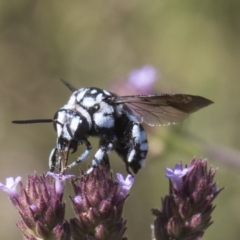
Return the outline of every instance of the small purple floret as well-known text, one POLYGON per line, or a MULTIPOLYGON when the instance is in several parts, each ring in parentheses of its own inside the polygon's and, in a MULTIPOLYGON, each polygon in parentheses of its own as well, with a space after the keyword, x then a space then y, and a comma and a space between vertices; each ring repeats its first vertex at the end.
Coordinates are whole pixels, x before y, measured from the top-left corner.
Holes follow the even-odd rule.
POLYGON ((117 175, 117 180, 119 184, 118 195, 122 197, 123 198, 124 198, 128 195, 130 190, 132 186, 134 181, 134 177, 132 175, 128 174, 125 180, 123 176, 119 173, 115 174, 117 175))
POLYGON ((78 195, 73 198, 73 199, 75 203, 80 204, 82 201, 83 200, 81 196, 79 195, 78 195))
POLYGON ((55 187, 56 193, 61 194, 64 192, 65 182, 65 180, 71 178, 76 177, 73 175, 64 175, 58 174, 51 172, 49 172, 46 174, 52 176, 55 180, 55 187))
POLYGON ((16 189, 16 188, 18 184, 21 180, 21 177, 19 176, 15 179, 15 181, 13 177, 6 178, 6 183, 5 185, 1 183, 0 184, 0 189, 4 191, 8 194, 10 198, 13 197, 18 197, 18 193, 16 189))
POLYGON ((212 202, 223 189, 223 188, 217 190, 215 181, 213 180, 217 170, 212 167, 208 168, 206 159, 198 159, 194 158, 186 167, 181 163, 175 165, 174 169, 166 168, 166 177, 170 178, 169 185, 169 194, 164 197, 161 201, 162 205, 162 209, 152 209, 152 213, 156 216, 154 223, 154 234, 155 239, 186 239, 190 240, 201 239, 205 231, 213 222, 211 218, 211 215, 215 207, 212 202))
POLYGON ((37 206, 35 204, 31 204, 29 207, 33 212, 37 212, 38 210, 37 206))
POLYGON ((182 186, 182 179, 187 173, 190 169, 186 167, 184 170, 182 164, 176 164, 174 168, 175 169, 165 168, 165 169, 167 173, 166 176, 167 178, 171 179, 172 183, 173 183, 173 187, 178 190, 181 190, 182 186))

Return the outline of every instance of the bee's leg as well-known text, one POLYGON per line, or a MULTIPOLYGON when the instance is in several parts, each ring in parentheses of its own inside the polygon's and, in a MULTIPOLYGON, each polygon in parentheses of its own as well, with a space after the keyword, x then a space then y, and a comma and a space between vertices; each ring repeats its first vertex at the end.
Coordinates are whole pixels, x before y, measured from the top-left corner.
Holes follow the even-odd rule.
POLYGON ((49 171, 52 172, 54 171, 58 162, 56 155, 57 151, 57 150, 56 146, 55 148, 53 148, 50 154, 49 159, 49 171))
POLYGON ((69 169, 84 161, 88 156, 92 148, 92 147, 90 143, 87 139, 80 141, 83 142, 86 146, 86 148, 84 152, 78 157, 76 161, 72 163, 67 166, 66 166, 65 170, 68 169, 69 169))
POLYGON ((106 153, 103 158, 102 162, 103 164, 101 165, 105 166, 109 171, 110 169, 110 163, 109 158, 107 153, 106 153))
POLYGON ((92 161, 92 165, 91 168, 88 169, 86 173, 87 174, 91 173, 93 170, 95 168, 100 165, 100 164, 108 159, 108 158, 106 159, 107 154, 112 151, 113 151, 114 146, 112 142, 110 142, 105 145, 101 146, 99 150, 96 153, 92 161))
POLYGON ((131 167, 134 173, 137 173, 144 163, 147 154, 148 148, 147 136, 141 124, 135 122, 131 122, 131 127, 130 131, 129 142, 131 143, 127 156, 127 160, 126 165, 127 171, 129 171, 129 167, 131 167))

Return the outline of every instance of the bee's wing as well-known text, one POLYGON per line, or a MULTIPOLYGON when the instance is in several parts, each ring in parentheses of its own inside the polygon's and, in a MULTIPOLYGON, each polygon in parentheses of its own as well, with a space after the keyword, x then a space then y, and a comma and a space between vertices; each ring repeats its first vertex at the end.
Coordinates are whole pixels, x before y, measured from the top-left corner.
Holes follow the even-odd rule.
POLYGON ((176 123, 181 121, 187 118, 189 114, 194 112, 213 103, 212 101, 202 97, 184 94, 162 94, 158 95, 146 95, 124 96, 120 96, 112 97, 111 101, 117 104, 125 104, 129 107, 124 107, 122 110, 129 114, 134 114, 138 119, 140 123, 144 122, 150 126, 163 125, 167 125, 176 123))

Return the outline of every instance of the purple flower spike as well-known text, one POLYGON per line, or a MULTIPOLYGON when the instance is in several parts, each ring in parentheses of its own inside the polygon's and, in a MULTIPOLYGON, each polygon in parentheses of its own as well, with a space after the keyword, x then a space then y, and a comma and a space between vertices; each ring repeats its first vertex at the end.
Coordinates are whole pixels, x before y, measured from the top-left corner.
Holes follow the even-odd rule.
POLYGON ((1 183, 0 184, 0 189, 8 193, 8 194, 10 198, 17 197, 18 197, 18 193, 16 189, 17 186, 20 181, 21 181, 21 177, 19 176, 15 179, 15 181, 13 177, 6 178, 6 183, 5 185, 1 183))
POLYGON ((129 193, 132 186, 134 182, 134 178, 133 176, 129 174, 129 176, 128 174, 125 180, 123 177, 124 176, 119 173, 115 174, 117 175, 117 180, 119 184, 118 195, 119 197, 123 199, 126 198, 129 193))
POLYGON ((58 174, 51 172, 49 172, 46 174, 52 176, 55 180, 55 187, 56 193, 61 194, 63 193, 65 185, 65 180, 68 179, 75 177, 74 175, 64 175, 58 174))
POLYGON ((165 168, 167 172, 166 176, 171 179, 170 183, 169 194, 162 199, 162 210, 154 209, 151 211, 156 217, 154 224, 154 236, 156 240, 178 239, 193 240, 200 239, 203 235, 206 229, 212 224, 211 215, 215 207, 212 202, 223 189, 217 189, 216 184, 214 181, 216 170, 211 167, 208 169, 206 159, 193 159, 187 167, 183 168, 183 164, 176 164, 174 169, 165 168))
POLYGON ((80 178, 72 180, 72 185, 75 193, 74 197, 70 197, 76 217, 70 220, 72 236, 73 240, 81 239, 92 240, 127 240, 124 236, 126 229, 126 221, 123 220, 122 215, 124 203, 131 187, 133 182, 132 177, 128 177, 124 180, 123 176, 119 174, 118 176, 118 181, 112 180, 112 173, 106 168, 100 166, 96 168, 89 174, 84 175, 80 178))
MULTIPOLYGON (((64 220, 65 210, 65 204, 62 199, 63 197, 63 186, 64 177, 61 181, 57 176, 54 181, 50 176, 38 176, 35 174, 28 176, 26 185, 21 183, 19 197, 11 199, 15 207, 18 211, 21 217, 17 223, 17 227, 19 228, 23 235, 25 239, 59 239, 70 240, 70 227, 69 223, 64 220), (55 183, 59 181, 59 184, 55 183)), ((14 186, 20 181, 18 177, 12 186, 14 186)), ((10 182, 14 182, 11 179, 10 182)))
POLYGON ((183 178, 187 173, 190 169, 186 167, 184 170, 182 164, 176 164, 174 168, 175 169, 165 168, 165 169, 167 173, 166 176, 167 178, 171 179, 173 186, 176 190, 181 190, 182 186, 183 178))
POLYGON ((153 83, 157 80, 158 76, 158 74, 157 69, 150 65, 146 65, 139 69, 135 69, 132 71, 130 73, 128 77, 128 82, 131 87, 136 89, 142 93, 142 94, 147 93, 145 94, 152 92, 152 87, 153 83))

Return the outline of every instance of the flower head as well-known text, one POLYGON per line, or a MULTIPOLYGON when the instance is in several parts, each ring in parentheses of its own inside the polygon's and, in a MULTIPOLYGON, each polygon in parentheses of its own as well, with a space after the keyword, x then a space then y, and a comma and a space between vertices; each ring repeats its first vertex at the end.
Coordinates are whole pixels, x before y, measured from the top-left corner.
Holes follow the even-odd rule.
POLYGON ((5 185, 1 183, 0 184, 0 189, 8 193, 8 194, 10 198, 17 197, 18 197, 19 194, 18 193, 16 189, 17 186, 21 180, 21 177, 19 176, 15 179, 15 181, 13 177, 6 178, 6 183, 5 185))
POLYGON ((169 193, 162 201, 162 210, 153 209, 152 211, 156 218, 154 224, 154 232, 156 240, 169 239, 184 239, 193 240, 201 238, 203 236, 204 232, 212 223, 211 218, 211 214, 214 208, 212 202, 222 189, 217 190, 216 184, 214 181, 216 170, 212 168, 207 169, 207 161, 204 159, 193 159, 187 167, 183 168, 181 164, 177 164, 173 170, 166 167, 167 172, 166 176, 171 179, 169 193))
MULTIPOLYGON (((21 217, 17 224, 18 227, 26 239, 70 239, 70 228, 69 223, 64 220, 65 208, 65 204, 62 200, 63 196, 63 192, 59 192, 56 186, 56 182, 59 180, 52 181, 51 178, 44 175, 40 177, 35 174, 28 176, 26 187, 22 184, 20 185, 21 189, 19 196, 12 201, 14 205, 18 211, 21 217)), ((21 181, 16 178, 15 183, 16 186, 16 180, 21 181)))
POLYGON ((90 173, 72 181, 73 188, 76 195, 70 198, 72 202, 74 210, 76 214, 76 218, 70 220, 73 239, 89 239, 107 240, 109 239, 120 240, 127 239, 123 237, 126 229, 125 222, 121 216, 122 214, 124 202, 132 184, 131 178, 127 177, 125 181, 122 175, 117 175, 118 180, 114 182, 110 171, 103 167, 96 168, 90 173))

